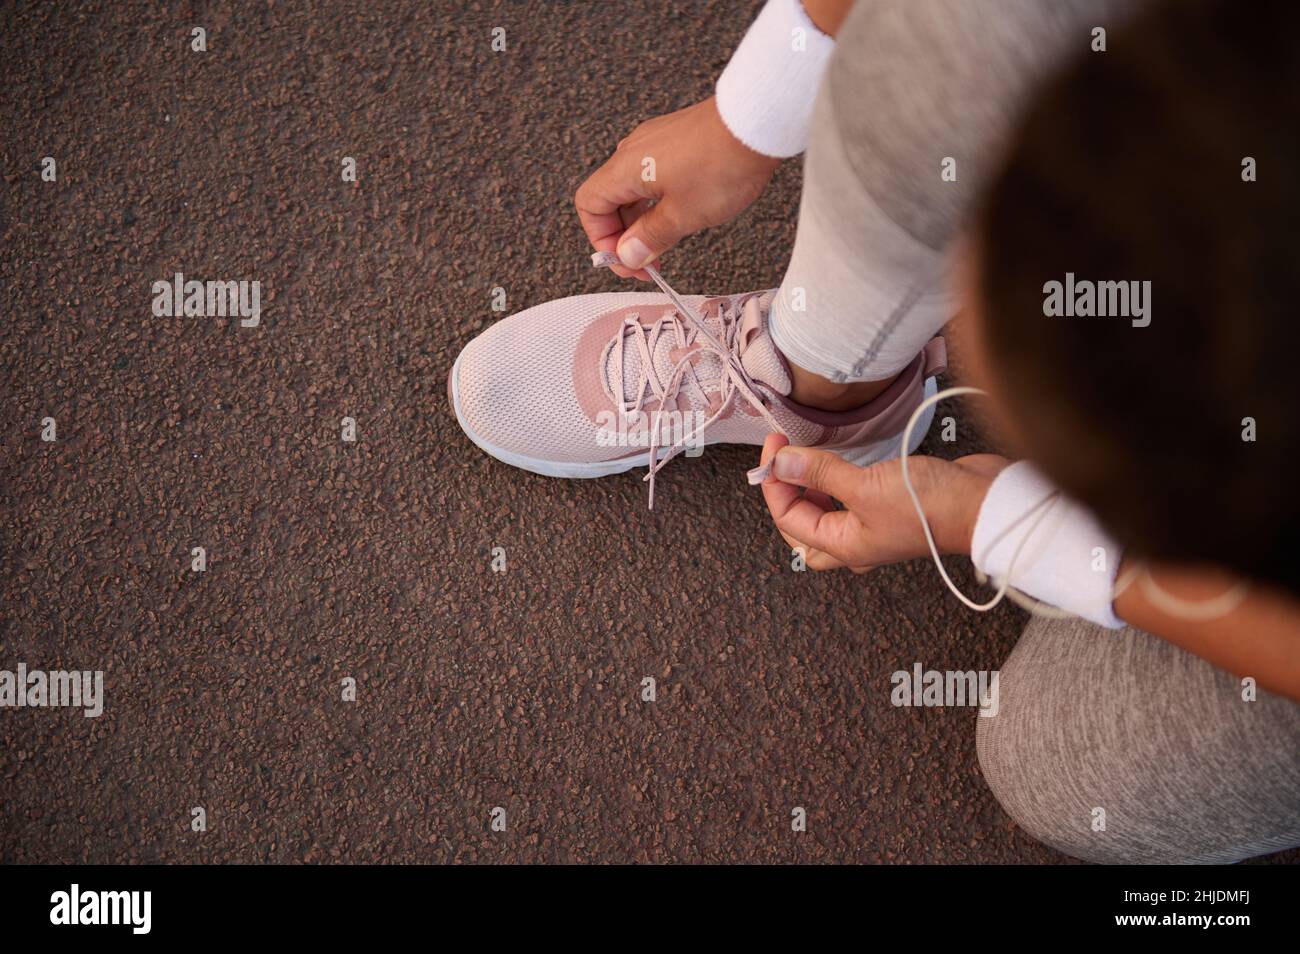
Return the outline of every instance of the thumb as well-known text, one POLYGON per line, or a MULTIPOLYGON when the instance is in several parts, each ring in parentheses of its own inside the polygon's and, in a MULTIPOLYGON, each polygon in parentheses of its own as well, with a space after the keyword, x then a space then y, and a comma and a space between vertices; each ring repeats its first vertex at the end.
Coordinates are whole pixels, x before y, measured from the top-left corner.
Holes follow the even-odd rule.
POLYGON ((857 497, 862 481, 863 469, 847 462, 837 455, 826 450, 788 445, 779 449, 773 459, 773 475, 784 482, 821 491, 850 505, 857 497))
POLYGON ((671 200, 662 200, 647 210, 628 227, 618 242, 617 253, 624 266, 633 269, 640 269, 651 263, 680 240, 688 231, 680 225, 671 200))

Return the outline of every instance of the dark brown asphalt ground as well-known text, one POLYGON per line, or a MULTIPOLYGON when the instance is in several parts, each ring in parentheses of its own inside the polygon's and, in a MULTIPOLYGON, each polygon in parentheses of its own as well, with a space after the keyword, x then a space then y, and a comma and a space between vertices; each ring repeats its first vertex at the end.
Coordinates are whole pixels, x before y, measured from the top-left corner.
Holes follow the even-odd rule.
MULTIPOLYGON (((757 452, 735 447, 676 462, 662 474, 653 515, 638 475, 569 483, 517 472, 480 454, 456 427, 444 383, 457 349, 492 321, 491 288, 505 287, 511 312, 556 296, 624 287, 612 274, 591 270, 569 197, 634 123, 707 95, 755 2, 581 4, 197 3, 172 15, 143 2, 5 5, 3 11, 3 354, 0 668, 105 669, 105 715, 50 709, 0 710, 0 860, 15 862, 749 861, 1052 862, 1067 860, 1018 831, 985 788, 975 757, 973 711, 891 708, 889 674, 918 662, 940 669, 996 669, 1015 643, 1024 618, 1010 609, 976 617, 959 607, 924 563, 861 577, 796 572, 744 475, 757 452), (154 318, 150 284, 179 270, 191 277, 263 281, 261 328, 219 318, 154 318), (357 158, 360 183, 340 181, 340 157, 357 158), (208 53, 188 50, 193 25, 208 29, 208 53), (791 807, 807 807, 808 832, 790 832, 791 807), (358 442, 339 441, 341 417, 358 419, 358 442), (208 572, 189 572, 193 546, 208 549, 208 572), (43 155, 57 157, 58 183, 40 181, 43 155), (642 677, 658 679, 658 702, 640 702, 642 677), (57 419, 58 442, 40 442, 42 417, 57 419), (506 549, 507 573, 489 571, 492 547, 506 549), (506 27, 507 52, 490 51, 492 27, 506 27), (493 807, 507 809, 507 831, 488 830, 493 807), (208 832, 189 830, 194 806, 207 810, 208 832), (353 676, 358 702, 340 702, 340 681, 353 676)), ((677 288, 713 292, 776 285, 793 238, 800 170, 789 163, 757 206, 735 224, 689 241, 664 264, 677 288)), ((968 427, 958 453, 982 446, 968 427)))

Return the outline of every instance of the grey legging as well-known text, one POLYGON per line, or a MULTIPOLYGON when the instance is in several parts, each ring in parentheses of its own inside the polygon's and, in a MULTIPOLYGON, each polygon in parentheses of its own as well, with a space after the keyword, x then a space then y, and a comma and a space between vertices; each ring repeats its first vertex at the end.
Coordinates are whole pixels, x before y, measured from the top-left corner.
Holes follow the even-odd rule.
POLYGON ((1067 854, 1094 862, 1125 863, 1231 862, 1300 845, 1300 704, 1262 691, 1250 702, 1240 679, 1167 642, 1135 629, 1107 630, 1084 621, 1034 619, 1000 672, 997 716, 976 719, 979 760, 988 785, 1010 816, 1033 837, 1067 854))

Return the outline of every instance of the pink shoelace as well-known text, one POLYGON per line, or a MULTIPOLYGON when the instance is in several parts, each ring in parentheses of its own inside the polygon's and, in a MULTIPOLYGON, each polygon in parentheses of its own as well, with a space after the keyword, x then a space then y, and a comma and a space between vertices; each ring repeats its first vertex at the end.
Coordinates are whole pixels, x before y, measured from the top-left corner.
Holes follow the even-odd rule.
MULTIPOLYGON (((649 335, 636 317, 626 319, 616 350, 616 380, 622 389, 623 351, 630 329, 641 358, 639 380, 631 403, 618 394, 620 415, 626 415, 639 410, 649 391, 658 399, 650 436, 648 473, 644 479, 649 483, 649 509, 653 509, 656 473, 726 413, 737 395, 746 399, 776 432, 786 432, 768 409, 765 400, 756 393, 755 383, 743 366, 739 354, 739 317, 728 322, 724 307, 723 322, 725 342, 717 339, 710 331, 704 321, 662 277, 654 266, 646 266, 645 270, 673 304, 688 326, 687 336, 679 342, 684 347, 697 343, 699 347, 682 356, 674 365, 666 383, 661 383, 654 369, 653 357, 661 326, 656 322, 649 335), (662 413, 670 402, 674 404, 688 370, 698 388, 692 360, 702 350, 714 354, 720 362, 722 370, 718 406, 708 418, 690 433, 678 436, 662 459, 658 459, 662 413)), ((622 264, 614 252, 599 252, 592 255, 593 267, 606 267, 622 264)))

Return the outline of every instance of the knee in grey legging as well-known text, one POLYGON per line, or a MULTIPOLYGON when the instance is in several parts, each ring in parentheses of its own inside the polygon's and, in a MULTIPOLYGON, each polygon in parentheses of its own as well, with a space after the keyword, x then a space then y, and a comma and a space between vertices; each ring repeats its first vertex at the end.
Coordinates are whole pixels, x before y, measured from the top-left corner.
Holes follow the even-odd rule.
POLYGON ((1244 698, 1242 680, 1171 644, 1133 628, 1111 631, 1080 620, 1034 619, 1000 673, 997 716, 976 719, 979 760, 988 785, 1010 816, 1031 836, 1073 857, 1104 863, 1231 862, 1300 845, 1300 704, 1260 690, 1254 702, 1244 698))

